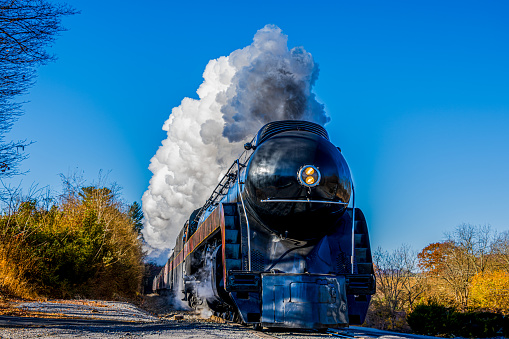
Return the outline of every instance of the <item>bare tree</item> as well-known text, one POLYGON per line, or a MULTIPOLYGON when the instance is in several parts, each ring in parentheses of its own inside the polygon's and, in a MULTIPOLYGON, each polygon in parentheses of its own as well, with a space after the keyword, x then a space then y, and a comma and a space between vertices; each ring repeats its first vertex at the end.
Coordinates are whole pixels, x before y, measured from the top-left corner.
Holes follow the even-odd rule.
POLYGON ((504 270, 509 272, 509 231, 505 231, 497 236, 494 242, 493 247, 493 252, 496 256, 497 265, 498 269, 504 270))
POLYGON ((374 253, 374 261, 377 286, 377 292, 373 300, 373 313, 379 312, 382 316, 384 324, 376 324, 380 327, 385 327, 389 329, 397 327, 398 317, 404 319, 405 313, 412 309, 415 302, 424 292, 424 288, 421 277, 417 272, 418 268, 417 255, 406 245, 404 245, 390 253, 379 248, 374 253))
POLYGON ((484 272, 489 264, 491 247, 493 234, 489 225, 480 226, 482 225, 475 226, 468 224, 462 224, 457 227, 453 233, 447 235, 448 242, 452 245, 448 247, 447 255, 447 259, 444 263, 444 270, 442 274, 443 278, 447 281, 454 291, 457 299, 463 308, 467 308, 469 304, 470 290, 470 284, 473 278, 476 274, 484 272))
POLYGON ((16 98, 21 95, 27 93, 28 89, 33 85, 35 77, 35 67, 55 60, 55 56, 46 51, 46 48, 52 44, 59 32, 65 30, 61 24, 61 20, 63 16, 74 14, 78 12, 67 5, 53 4, 45 0, 0 0, 0 178, 14 175, 19 173, 18 168, 19 163, 27 157, 23 150, 29 143, 25 141, 6 141, 5 136, 11 129, 13 124, 22 113, 22 102, 17 102, 16 98))

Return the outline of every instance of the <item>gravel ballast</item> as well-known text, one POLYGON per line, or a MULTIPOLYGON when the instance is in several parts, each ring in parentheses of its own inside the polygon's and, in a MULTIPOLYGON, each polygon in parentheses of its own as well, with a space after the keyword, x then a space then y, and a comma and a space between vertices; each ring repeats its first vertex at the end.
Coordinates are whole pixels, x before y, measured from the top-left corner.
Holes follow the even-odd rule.
POLYGON ((90 300, 56 300, 50 301, 19 302, 14 306, 36 316, 23 317, 11 316, 0 316, 0 338, 131 338, 135 337, 152 338, 198 338, 202 339, 221 338, 257 338, 259 337, 241 327, 235 325, 212 322, 200 319, 198 315, 192 312, 181 312, 175 311, 157 317, 127 302, 98 301, 90 300))

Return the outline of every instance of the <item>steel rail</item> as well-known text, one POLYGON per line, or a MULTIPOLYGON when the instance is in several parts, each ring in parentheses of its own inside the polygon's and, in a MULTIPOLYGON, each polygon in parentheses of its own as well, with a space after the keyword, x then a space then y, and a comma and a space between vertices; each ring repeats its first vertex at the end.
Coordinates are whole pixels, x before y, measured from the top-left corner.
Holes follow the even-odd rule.
POLYGON ((328 329, 326 333, 327 334, 331 336, 343 338, 354 339, 361 338, 361 337, 350 335, 338 332, 336 330, 332 329, 328 329))

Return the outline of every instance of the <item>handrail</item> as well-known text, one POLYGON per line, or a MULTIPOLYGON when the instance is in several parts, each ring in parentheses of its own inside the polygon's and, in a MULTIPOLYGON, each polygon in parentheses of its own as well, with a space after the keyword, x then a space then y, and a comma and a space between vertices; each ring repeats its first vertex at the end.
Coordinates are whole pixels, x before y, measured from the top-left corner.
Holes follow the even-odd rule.
POLYGON ((196 215, 194 220, 197 224, 201 217, 207 210, 211 206, 215 205, 219 201, 221 197, 225 195, 225 191, 227 191, 230 183, 234 180, 235 175, 233 170, 235 163, 233 163, 228 170, 219 183, 214 189, 211 195, 204 204, 196 215))
POLYGON ((249 218, 248 218, 246 209, 244 203, 240 186, 241 185, 240 178, 240 163, 239 159, 236 160, 237 166, 237 179, 239 194, 245 217, 246 221, 247 235, 248 255, 248 271, 251 271, 251 250, 250 237, 250 233, 249 218))
POLYGON ((207 210, 211 206, 215 206, 224 195, 226 195, 225 192, 229 189, 229 185, 235 180, 235 176, 239 174, 234 171, 235 164, 241 161, 245 164, 249 159, 253 151, 244 150, 241 154, 237 160, 235 160, 228 170, 219 183, 214 189, 210 197, 206 201, 197 214, 194 220, 197 224, 201 217, 207 210))
POLYGON ((348 203, 332 201, 322 200, 314 200, 306 199, 308 200, 288 199, 272 199, 268 198, 270 199, 265 199, 260 201, 264 203, 271 202, 288 202, 307 203, 316 203, 333 204, 348 205, 348 203))
POLYGON ((354 274, 354 265, 355 259, 354 261, 355 249, 355 191, 353 183, 352 184, 352 246, 351 265, 351 273, 354 274))

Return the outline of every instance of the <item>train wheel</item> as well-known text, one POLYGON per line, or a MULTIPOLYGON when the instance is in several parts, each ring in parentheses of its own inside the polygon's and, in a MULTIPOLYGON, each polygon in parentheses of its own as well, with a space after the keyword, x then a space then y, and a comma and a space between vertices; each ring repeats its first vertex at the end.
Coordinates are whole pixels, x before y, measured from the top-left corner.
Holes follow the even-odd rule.
POLYGON ((257 323, 252 325, 253 330, 258 331, 262 331, 263 327, 260 323, 257 323))
POLYGON ((188 295, 188 304, 191 308, 196 309, 200 306, 203 305, 203 299, 202 299, 198 297, 193 293, 188 295))

